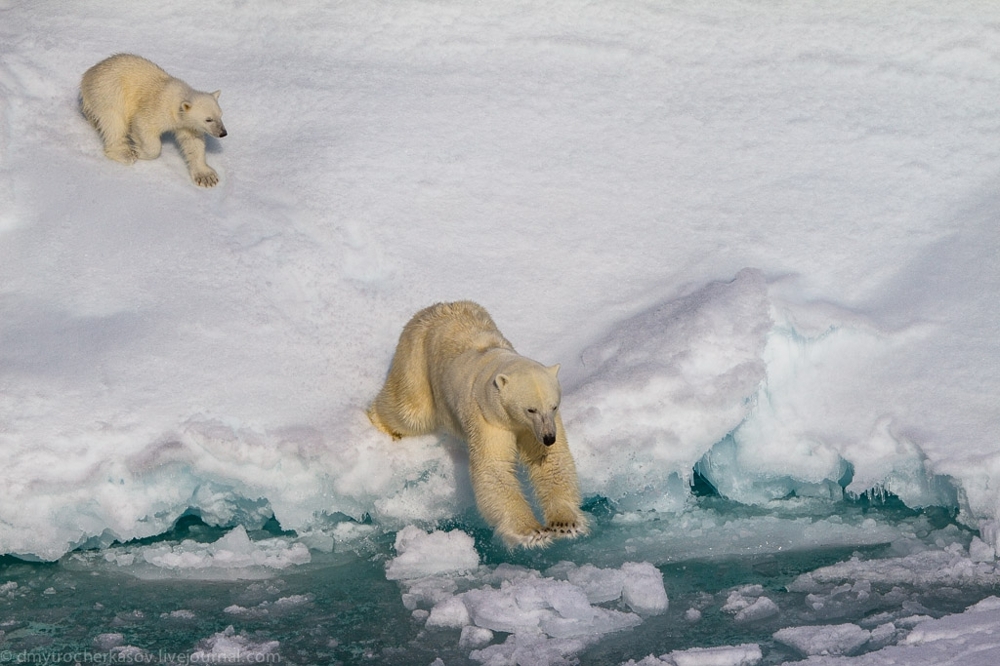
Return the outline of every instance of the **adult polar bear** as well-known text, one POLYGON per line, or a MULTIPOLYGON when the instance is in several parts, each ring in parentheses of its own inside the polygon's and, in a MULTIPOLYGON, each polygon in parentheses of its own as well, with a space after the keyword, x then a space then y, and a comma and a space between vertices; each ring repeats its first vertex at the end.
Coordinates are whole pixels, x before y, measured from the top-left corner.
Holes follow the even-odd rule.
POLYGON ((106 157, 130 165, 137 159, 155 159, 161 154, 161 135, 166 132, 174 132, 188 166, 190 175, 196 185, 213 188, 218 182, 217 172, 206 163, 204 133, 221 139, 228 134, 221 120, 222 113, 217 101, 221 92, 206 93, 194 90, 181 80, 173 77, 149 60, 132 54, 117 54, 98 63, 86 71, 80 85, 82 111, 104 138, 106 157))
POLYGON ((487 311, 473 302, 438 303, 417 313, 403 330, 384 386, 367 412, 373 424, 396 439, 443 430, 468 442, 470 474, 479 512, 509 546, 537 547, 546 545, 555 537, 574 537, 587 532, 588 522, 582 511, 574 462, 570 453, 558 409, 562 394, 557 378, 558 366, 546 367, 517 353, 497 328, 487 311), (525 467, 544 515, 544 526, 538 521, 523 494, 516 472, 519 459, 525 467))

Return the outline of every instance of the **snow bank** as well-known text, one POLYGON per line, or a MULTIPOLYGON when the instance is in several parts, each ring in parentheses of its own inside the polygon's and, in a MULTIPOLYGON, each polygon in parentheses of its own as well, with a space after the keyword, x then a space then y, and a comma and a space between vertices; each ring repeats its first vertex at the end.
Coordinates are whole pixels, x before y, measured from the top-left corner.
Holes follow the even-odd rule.
POLYGON ((997 378, 1000 269, 996 223, 1000 139, 993 122, 1000 67, 994 31, 1000 9, 983 3, 808 6, 790 11, 725 1, 694 12, 682 6, 515 2, 469 6, 409 2, 343 7, 314 0, 287 5, 206 6, 182 0, 161 13, 119 3, 10 5, 0 24, 0 408, 0 552, 51 560, 80 545, 97 546, 163 533, 185 512, 198 511, 211 525, 253 527, 273 514, 285 529, 305 530, 337 513, 371 517, 389 529, 452 517, 473 506, 463 448, 445 437, 391 443, 368 425, 362 409, 379 387, 401 327, 413 312, 435 301, 470 298, 485 305, 520 352, 564 367, 566 422, 586 493, 604 495, 626 510, 674 509, 683 504, 695 465, 723 494, 752 504, 791 494, 826 496, 889 489, 911 505, 954 504, 994 549, 1000 515, 997 378), (85 68, 117 51, 139 51, 201 89, 220 88, 230 136, 207 147, 223 182, 211 192, 192 187, 170 142, 160 159, 126 168, 102 157, 98 136, 79 114, 76 86, 85 68))
POLYGON ((614 500, 623 508, 674 508, 683 503, 696 461, 747 417, 754 395, 767 374, 762 355, 770 322, 766 283, 760 271, 744 270, 731 282, 710 284, 687 296, 666 301, 617 325, 603 340, 582 350, 582 364, 589 374, 581 384, 570 389, 564 400, 571 414, 566 423, 585 490, 614 500))

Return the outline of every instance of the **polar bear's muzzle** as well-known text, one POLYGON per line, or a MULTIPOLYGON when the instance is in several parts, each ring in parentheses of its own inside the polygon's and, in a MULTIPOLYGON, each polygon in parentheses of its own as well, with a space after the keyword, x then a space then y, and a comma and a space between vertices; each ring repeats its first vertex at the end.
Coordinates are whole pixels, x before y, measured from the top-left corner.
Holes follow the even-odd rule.
POLYGON ((537 414, 533 421, 533 428, 536 439, 547 447, 552 445, 556 442, 557 434, 555 420, 550 416, 537 414))

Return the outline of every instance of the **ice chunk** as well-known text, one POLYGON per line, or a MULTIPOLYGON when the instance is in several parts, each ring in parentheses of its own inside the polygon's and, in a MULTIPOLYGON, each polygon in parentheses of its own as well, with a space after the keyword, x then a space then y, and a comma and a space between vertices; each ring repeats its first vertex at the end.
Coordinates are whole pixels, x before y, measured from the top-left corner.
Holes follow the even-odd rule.
POLYGON ((637 615, 591 606, 583 590, 569 582, 542 578, 503 584, 500 589, 488 588, 467 591, 461 595, 474 623, 478 626, 507 633, 545 634, 562 638, 607 633, 638 625, 642 621, 637 615))
POLYGON ((784 628, 774 633, 773 638, 777 641, 793 648, 807 656, 816 655, 849 655, 855 653, 867 644, 872 636, 870 632, 852 623, 836 625, 805 626, 784 628))
POLYGON ((236 633, 231 624, 225 630, 199 642, 189 659, 191 663, 233 663, 237 664, 252 663, 268 663, 278 656, 279 641, 256 641, 249 638, 244 632, 236 633))
POLYGON ((93 640, 93 646, 100 650, 107 651, 124 643, 124 635, 120 633, 106 633, 96 636, 93 640))
POLYGON ((780 610, 776 604, 766 596, 762 596, 764 591, 762 585, 747 585, 731 591, 721 610, 734 615, 734 619, 738 622, 747 622, 760 620, 777 614, 780 610))
POLYGON ((780 610, 776 603, 767 597, 762 596, 746 607, 738 611, 733 619, 737 622, 748 622, 761 620, 778 614, 780 610))
POLYGON ((595 604, 616 600, 621 598, 627 572, 621 569, 603 569, 590 564, 584 564, 578 567, 574 564, 569 562, 562 562, 549 569, 546 573, 556 578, 562 578, 582 589, 585 593, 589 602, 595 604))
POLYGON ((665 661, 672 662, 675 666, 755 666, 762 658, 761 648, 756 644, 740 644, 742 645, 705 648, 694 648, 672 652, 664 656, 665 661))
POLYGON ((569 659, 596 641, 594 637, 586 637, 566 639, 554 639, 538 634, 516 634, 508 637, 503 644, 490 646, 482 650, 471 651, 469 658, 488 666, 564 666, 570 663, 569 659))
POLYGON ((405 590, 402 596, 404 606, 409 610, 413 610, 420 606, 432 606, 454 595, 458 587, 454 580, 445 576, 427 576, 429 577, 401 581, 405 590))
POLYGON ((447 532, 439 531, 427 533, 415 526, 407 526, 397 533, 395 544, 397 556, 389 561, 386 568, 386 575, 389 580, 398 580, 418 578, 443 573, 471 571, 479 566, 479 555, 475 550, 473 537, 459 530, 447 532))
POLYGON ((460 628, 470 624, 471 620, 470 614, 462 598, 454 596, 443 600, 434 605, 426 622, 427 627, 437 627, 460 628))
POLYGON ((488 629, 471 625, 463 626, 459 642, 459 647, 463 649, 477 649, 485 646, 492 642, 494 634, 488 629))
POLYGON ((1000 639, 995 637, 997 627, 1000 627, 1000 598, 994 596, 983 600, 968 608, 964 613, 946 616, 938 619, 924 621, 915 626, 902 642, 904 645, 915 646, 944 641, 955 641, 968 644, 978 643, 985 637, 992 643, 994 651, 1000 651, 1000 639))
POLYGON ((663 613, 668 609, 668 600, 663 581, 662 575, 656 567, 646 561, 641 563, 626 563, 620 568, 624 578, 622 590, 622 597, 625 602, 633 611, 642 615, 655 615, 663 613))
MULTIPOLYGON (((190 579, 249 579, 269 577, 277 571, 310 562, 311 556, 306 546, 287 538, 271 538, 254 541, 250 539, 244 527, 239 525, 216 541, 208 544, 188 539, 178 542, 163 542, 146 545, 131 545, 117 546, 100 553, 100 560, 142 578, 157 578, 179 576, 190 579)), ((97 556, 87 553, 80 553, 73 556, 84 561, 94 561, 97 556)))
POLYGON ((974 562, 993 562, 996 558, 996 552, 993 546, 989 545, 977 536, 974 536, 969 546, 970 559, 974 562))
POLYGON ((959 586, 973 584, 984 586, 1000 584, 1000 571, 994 566, 974 562, 969 558, 951 550, 926 550, 901 557, 876 560, 863 560, 856 558, 802 574, 789 584, 788 589, 795 592, 830 592, 834 587, 849 583, 856 585, 864 582, 883 585, 898 585, 902 584, 926 587, 943 586, 959 586))

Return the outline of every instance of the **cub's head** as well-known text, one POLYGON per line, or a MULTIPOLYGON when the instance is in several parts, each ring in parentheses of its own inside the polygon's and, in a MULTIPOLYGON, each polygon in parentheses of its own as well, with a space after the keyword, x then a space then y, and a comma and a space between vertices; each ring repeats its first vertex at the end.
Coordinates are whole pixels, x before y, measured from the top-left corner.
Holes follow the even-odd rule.
POLYGON ((561 389, 557 377, 559 366, 546 367, 532 361, 526 361, 494 376, 494 384, 499 393, 501 403, 512 421, 531 430, 539 443, 549 446, 555 443, 557 435, 556 415, 561 399, 561 389))
POLYGON ((210 93, 195 92, 181 103, 180 114, 185 128, 205 133, 218 138, 226 137, 227 132, 222 120, 222 112, 218 102, 221 91, 210 93))

